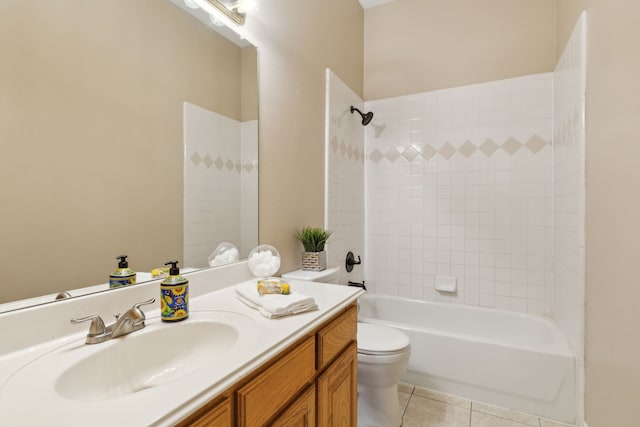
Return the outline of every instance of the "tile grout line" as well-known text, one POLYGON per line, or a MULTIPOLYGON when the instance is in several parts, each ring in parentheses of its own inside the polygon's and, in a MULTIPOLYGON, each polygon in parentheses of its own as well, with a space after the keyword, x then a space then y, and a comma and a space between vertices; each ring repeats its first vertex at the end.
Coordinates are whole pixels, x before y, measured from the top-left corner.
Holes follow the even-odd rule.
MULTIPOLYGON (((469 401, 469 423, 468 427, 472 427, 473 423, 473 413, 475 412, 484 414, 516 424, 522 427, 532 427, 535 423, 535 427, 541 427, 545 426, 542 422, 543 417, 541 417, 534 415, 497 407, 495 408, 503 409, 508 412, 525 415, 537 421, 524 421, 519 419, 517 420, 510 418, 506 415, 483 411, 481 408, 476 410, 474 405, 481 403, 469 399, 465 399, 469 401)), ((415 392, 418 388, 414 385, 409 395, 410 395, 406 405, 403 410, 402 415, 404 423, 404 416, 414 396, 419 398, 441 403, 447 406, 456 407, 462 409, 463 407, 434 397, 418 395, 415 392)), ((570 427, 578 427, 574 425, 562 424, 563 426, 570 427)), ((492 406, 492 405, 485 404, 485 405, 492 406)))
MULTIPOLYGON (((502 416, 495 414, 493 414, 479 410, 475 410, 473 409, 474 401, 470 401, 470 404, 471 412, 470 416, 473 417, 473 412, 477 412, 486 414, 498 418, 509 421, 513 423, 514 422, 518 424, 522 424, 522 426, 526 427, 527 424, 502 416)), ((533 416, 535 417, 537 421, 538 427, 542 427, 541 417, 537 417, 533 416)), ((470 419, 470 423, 469 427, 471 427, 471 417, 470 419)))
POLYGON ((411 392, 408 400, 407 403, 403 409, 402 416, 402 422, 404 425, 404 417, 412 398, 415 390, 415 385, 414 385, 411 392))

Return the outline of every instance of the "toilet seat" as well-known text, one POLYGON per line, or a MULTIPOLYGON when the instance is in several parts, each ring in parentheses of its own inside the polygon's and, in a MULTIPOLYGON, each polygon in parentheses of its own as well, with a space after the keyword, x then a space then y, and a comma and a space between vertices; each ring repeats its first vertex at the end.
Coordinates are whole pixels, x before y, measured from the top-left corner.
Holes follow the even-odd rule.
POLYGON ((406 352, 410 344, 409 338, 402 332, 392 328, 380 325, 359 322, 357 333, 357 352, 362 355, 377 356, 392 356, 401 354, 406 352))

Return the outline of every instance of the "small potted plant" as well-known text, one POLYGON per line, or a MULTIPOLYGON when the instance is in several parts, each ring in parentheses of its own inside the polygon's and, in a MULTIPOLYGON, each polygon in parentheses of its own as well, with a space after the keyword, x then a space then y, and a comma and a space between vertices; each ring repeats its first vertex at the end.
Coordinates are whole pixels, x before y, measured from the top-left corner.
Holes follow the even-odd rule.
POLYGON ((302 269, 309 271, 321 271, 327 268, 326 255, 324 248, 326 242, 333 232, 323 229, 308 226, 296 231, 296 238, 303 244, 305 252, 303 252, 302 259, 302 269))

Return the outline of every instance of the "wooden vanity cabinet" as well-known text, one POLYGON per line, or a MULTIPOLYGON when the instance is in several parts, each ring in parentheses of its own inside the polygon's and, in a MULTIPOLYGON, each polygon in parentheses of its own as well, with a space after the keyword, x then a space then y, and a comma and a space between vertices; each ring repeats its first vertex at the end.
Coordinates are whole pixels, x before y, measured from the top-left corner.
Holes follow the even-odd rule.
POLYGON ((316 426, 316 390, 315 385, 311 384, 302 395, 298 398, 289 406, 285 410, 271 425, 275 427, 311 427, 316 426))
POLYGON ((175 427, 231 427, 234 425, 233 420, 232 398, 226 395, 224 397, 213 400, 179 423, 175 427))
POLYGON ((237 410, 237 427, 250 427, 263 425, 276 415, 307 385, 313 382, 315 375, 315 337, 311 336, 296 345, 290 352, 277 356, 272 363, 264 371, 253 378, 236 392, 237 410))
POLYGON ((354 341, 341 355, 336 361, 332 363, 326 371, 317 378, 317 416, 318 426, 357 426, 357 346, 354 341))
POLYGON ((181 422, 178 426, 235 426, 239 427, 274 426, 339 426, 344 427, 357 426, 357 309, 354 303, 260 367, 256 372, 229 389, 222 398, 218 397, 181 422))
POLYGON ((336 357, 352 342, 356 342, 357 332, 357 308, 351 305, 346 311, 336 316, 321 327, 317 333, 317 368, 321 370, 324 367, 336 357))

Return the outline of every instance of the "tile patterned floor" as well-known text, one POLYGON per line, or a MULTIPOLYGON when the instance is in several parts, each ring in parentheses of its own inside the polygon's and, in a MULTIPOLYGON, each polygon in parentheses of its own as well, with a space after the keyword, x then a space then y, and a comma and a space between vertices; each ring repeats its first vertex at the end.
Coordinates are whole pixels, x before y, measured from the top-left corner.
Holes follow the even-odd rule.
POLYGON ((573 427, 569 425, 531 415, 508 410, 442 393, 407 384, 400 383, 399 388, 400 402, 404 412, 402 427, 573 427))

